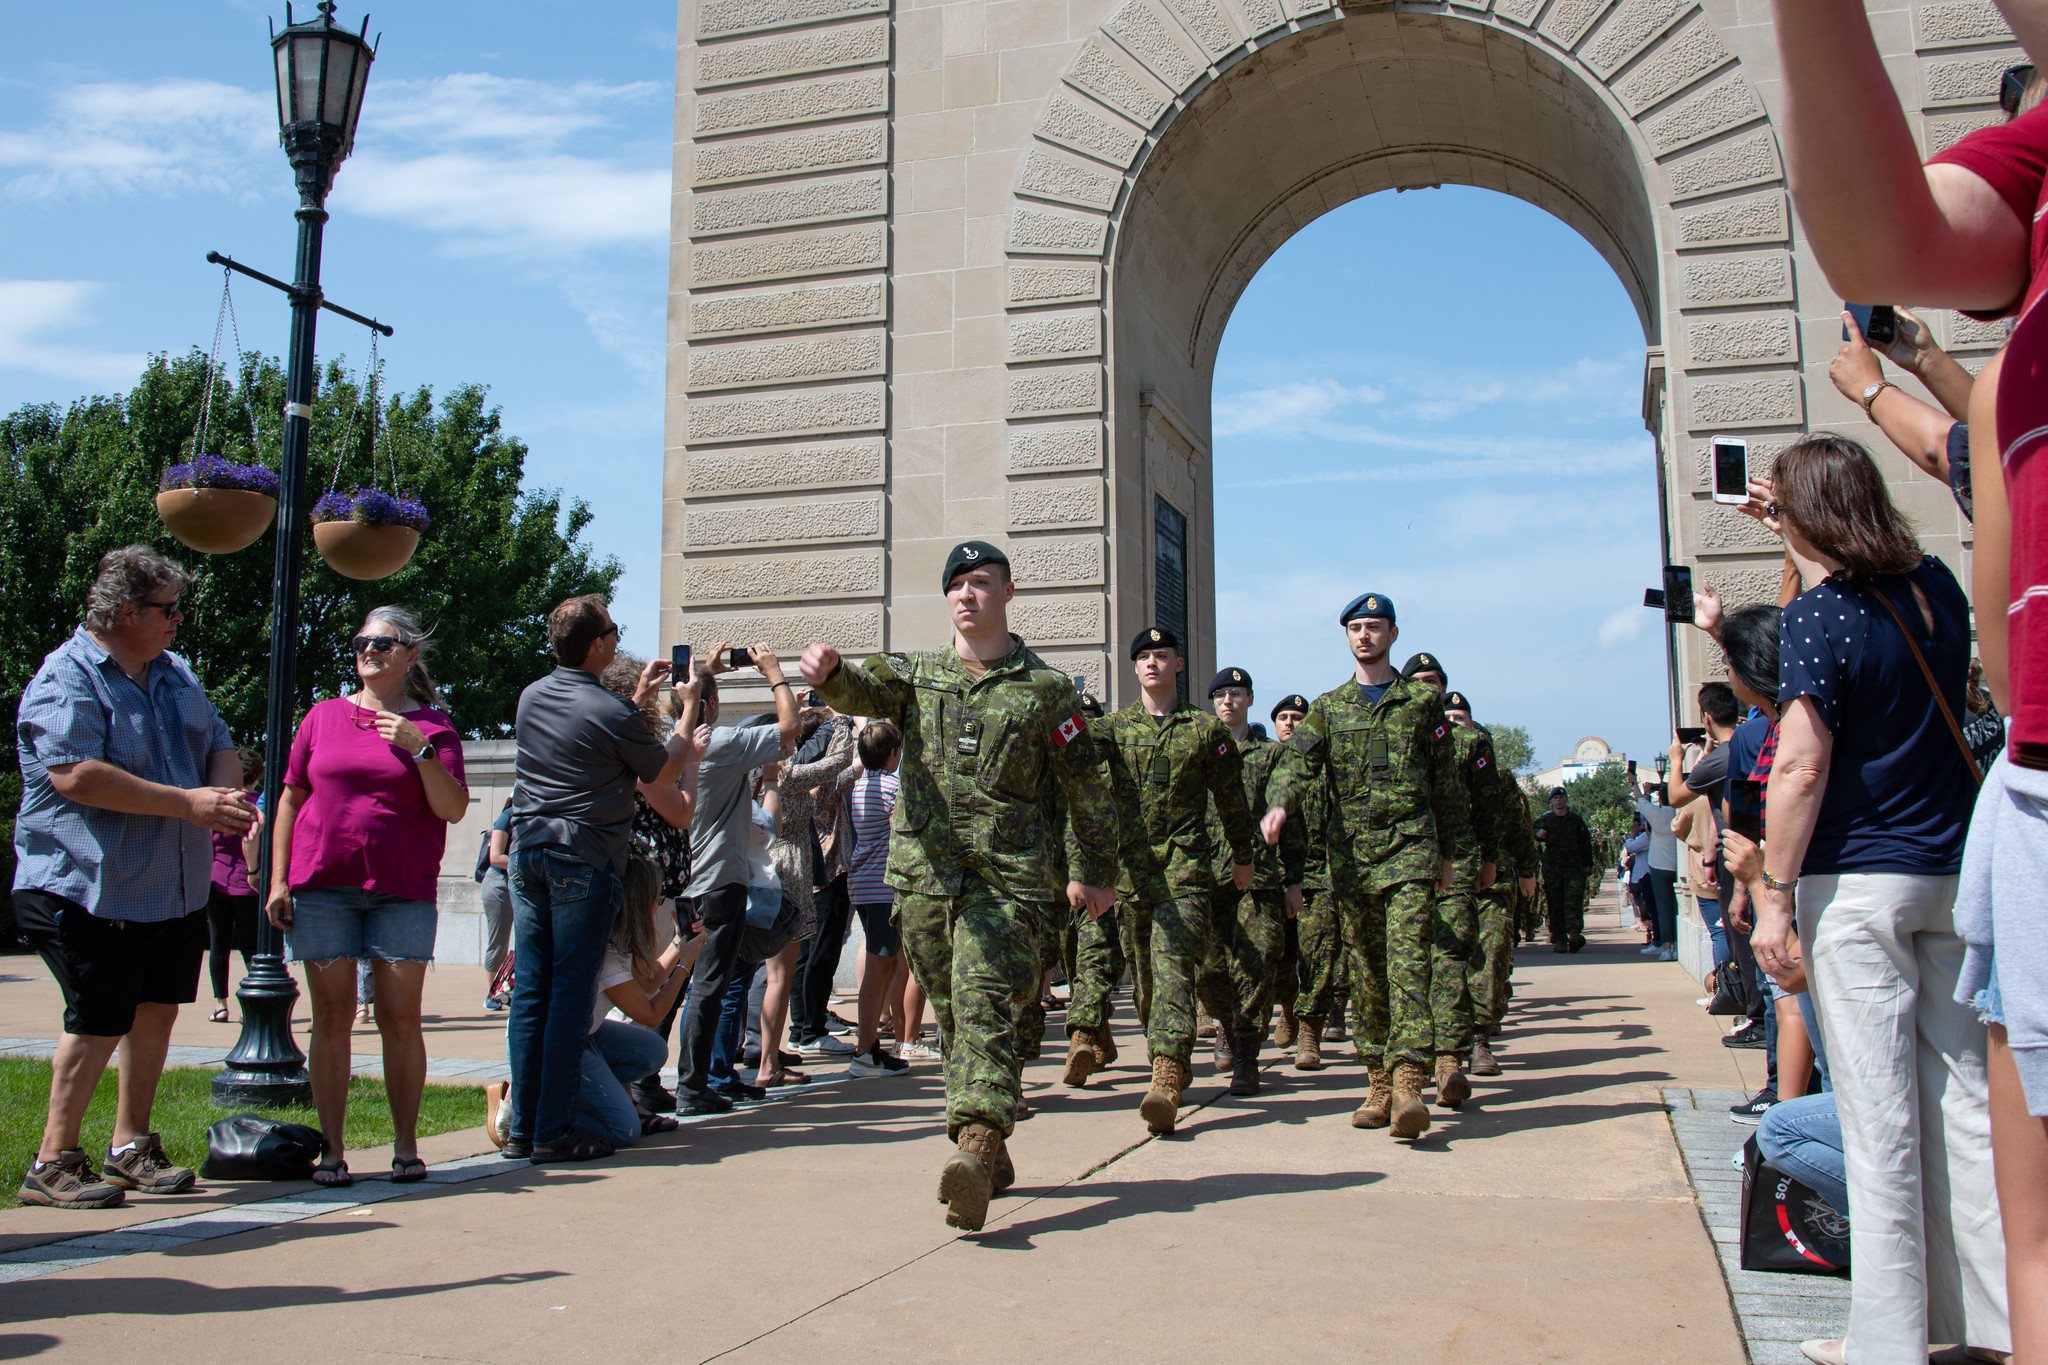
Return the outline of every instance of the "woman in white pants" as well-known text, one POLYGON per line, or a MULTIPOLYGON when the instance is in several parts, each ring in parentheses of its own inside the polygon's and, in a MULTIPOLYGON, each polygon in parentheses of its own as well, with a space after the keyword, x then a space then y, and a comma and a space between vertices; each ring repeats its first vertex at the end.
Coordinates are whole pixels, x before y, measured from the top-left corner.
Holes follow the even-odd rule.
POLYGON ((1843 1126, 1852 1232, 1853 1300, 1847 1339, 1803 1345, 1809 1360, 1864 1365, 1923 1365, 1932 1342, 1967 1346, 1975 1354, 2010 1350, 2004 1254, 1990 1147, 1985 1027, 1974 1010, 1953 998, 1965 951, 1952 915, 1976 779, 1968 754, 1943 711, 1962 716, 1970 641, 1968 605, 1949 569, 1921 549, 1866 452, 1846 439, 1817 433, 1788 448, 1752 510, 1782 531, 1806 588, 1783 614, 1780 644, 1780 732, 1767 792, 1767 828, 1753 947, 1766 971, 1787 968, 1795 907, 1843 1126))

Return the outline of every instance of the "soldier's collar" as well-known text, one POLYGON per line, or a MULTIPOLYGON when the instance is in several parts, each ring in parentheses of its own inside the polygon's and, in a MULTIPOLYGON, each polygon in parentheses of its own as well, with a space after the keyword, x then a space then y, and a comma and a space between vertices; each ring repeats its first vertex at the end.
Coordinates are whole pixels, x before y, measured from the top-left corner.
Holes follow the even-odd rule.
POLYGON ((1013 632, 1009 634, 1010 648, 1000 659, 988 662, 980 679, 976 679, 968 671, 955 646, 949 642, 944 652, 952 667, 972 683, 980 681, 998 673, 1022 667, 1026 653, 1026 648, 1022 638, 1013 632))

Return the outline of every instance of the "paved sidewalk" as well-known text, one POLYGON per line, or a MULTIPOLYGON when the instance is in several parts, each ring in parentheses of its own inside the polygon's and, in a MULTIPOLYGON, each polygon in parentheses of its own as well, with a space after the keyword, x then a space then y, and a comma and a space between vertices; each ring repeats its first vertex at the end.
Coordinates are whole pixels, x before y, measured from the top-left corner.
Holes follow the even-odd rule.
MULTIPOLYGON (((165 1227, 101 1248, 112 1256, 0 1287, 0 1351, 109 1362, 174 1358, 276 1361, 319 1341, 359 1360, 611 1360, 654 1353, 671 1360, 1150 1360, 1680 1361, 1735 1365, 1748 1359, 1714 1247, 1679 1154, 1664 1091, 1753 1089, 1762 1057, 1722 1049, 1682 969, 1641 960, 1621 933, 1603 932, 1577 957, 1524 948, 1499 1078, 1477 1080, 1474 1099, 1412 1146, 1348 1127, 1364 1074, 1350 1062, 1297 1074, 1267 1049, 1265 1094, 1234 1101, 1204 1063, 1179 1135, 1149 1140, 1134 1111, 1148 1071, 1126 1007, 1116 1022, 1124 1060, 1085 1092, 1064 1090, 1051 1057, 1031 1067, 1028 1093, 1040 1112, 1012 1140, 1020 1181, 977 1237, 946 1230, 933 1193, 945 1146, 936 1071, 827 1086, 679 1131, 592 1166, 445 1165, 478 1135, 443 1135, 434 1183, 412 1187, 359 1183, 352 1208, 315 1208, 292 1187, 259 1187, 200 1239, 165 1227)), ((195 1206, 157 1199, 143 1212, 161 1224, 195 1206)), ((0 1214, 0 1248, 38 1214, 0 1214)), ((429 1042, 436 1057, 484 1051, 429 1042)))

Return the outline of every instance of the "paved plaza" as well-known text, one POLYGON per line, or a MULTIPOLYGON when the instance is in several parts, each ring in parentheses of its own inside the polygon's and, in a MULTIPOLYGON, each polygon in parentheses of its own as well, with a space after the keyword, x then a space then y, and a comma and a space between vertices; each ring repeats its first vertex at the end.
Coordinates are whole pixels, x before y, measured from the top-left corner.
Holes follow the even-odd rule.
MULTIPOLYGON (((1734 1151, 1744 1134, 1710 1103, 1760 1081, 1762 1053, 1725 1050, 1680 967, 1644 961, 1617 925, 1609 894, 1589 951, 1573 958, 1524 947, 1497 1080, 1476 1080, 1474 1100, 1411 1146, 1348 1127, 1365 1076, 1349 1059, 1317 1075, 1294 1073, 1268 1048, 1264 1094, 1233 1100, 1213 1073, 1198 1077, 1176 1136, 1149 1140, 1135 1110, 1147 1077, 1126 1008, 1118 1022, 1124 1058, 1085 1092, 1065 1090, 1049 1057, 1027 1073, 1036 1114, 1013 1139, 1019 1181, 977 1236, 947 1230, 933 1192, 945 1151, 935 1067, 898 1079, 842 1080, 654 1139, 603 1164, 543 1168, 497 1161, 477 1130, 423 1141, 435 1181, 405 1189, 376 1178, 332 1193, 297 1184, 222 1188, 91 1215, 23 1208, 0 1215, 0 1358, 251 1361, 321 1355, 354 1360, 974 1360, 1759 1361, 1783 1360, 1800 1313, 1827 1312, 1838 1286, 1795 1276, 1732 1293, 1720 1263, 1729 1188, 1710 1172, 1713 1150, 1734 1151), (1733 1310, 1747 1298, 1749 1344, 1733 1310)), ((428 987, 429 1051, 440 1074, 502 1059, 502 1025, 480 1012, 478 969, 442 967, 428 987)), ((21 1041, 49 1033, 56 995, 32 958, 0 960, 0 1035, 21 1041)), ((175 1041, 203 1049, 232 1041, 199 1010, 175 1041)), ((354 1168, 379 1171, 378 1153, 361 1153, 354 1168)))

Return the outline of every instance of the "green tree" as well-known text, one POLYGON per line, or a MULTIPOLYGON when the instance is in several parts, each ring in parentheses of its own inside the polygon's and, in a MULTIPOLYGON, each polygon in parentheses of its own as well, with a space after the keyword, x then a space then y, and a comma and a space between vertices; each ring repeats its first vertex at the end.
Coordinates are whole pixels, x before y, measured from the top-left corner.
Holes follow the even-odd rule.
POLYGON ((1635 810, 1633 794, 1630 790, 1625 765, 1618 760, 1603 764, 1592 773, 1564 784, 1569 807, 1584 819, 1593 835, 1600 866, 1611 866, 1618 856, 1621 841, 1630 829, 1635 810))
POLYGON ((1492 736, 1497 763, 1508 773, 1520 773, 1532 768, 1536 762, 1534 746, 1525 727, 1506 724, 1489 724, 1487 728, 1492 736))

